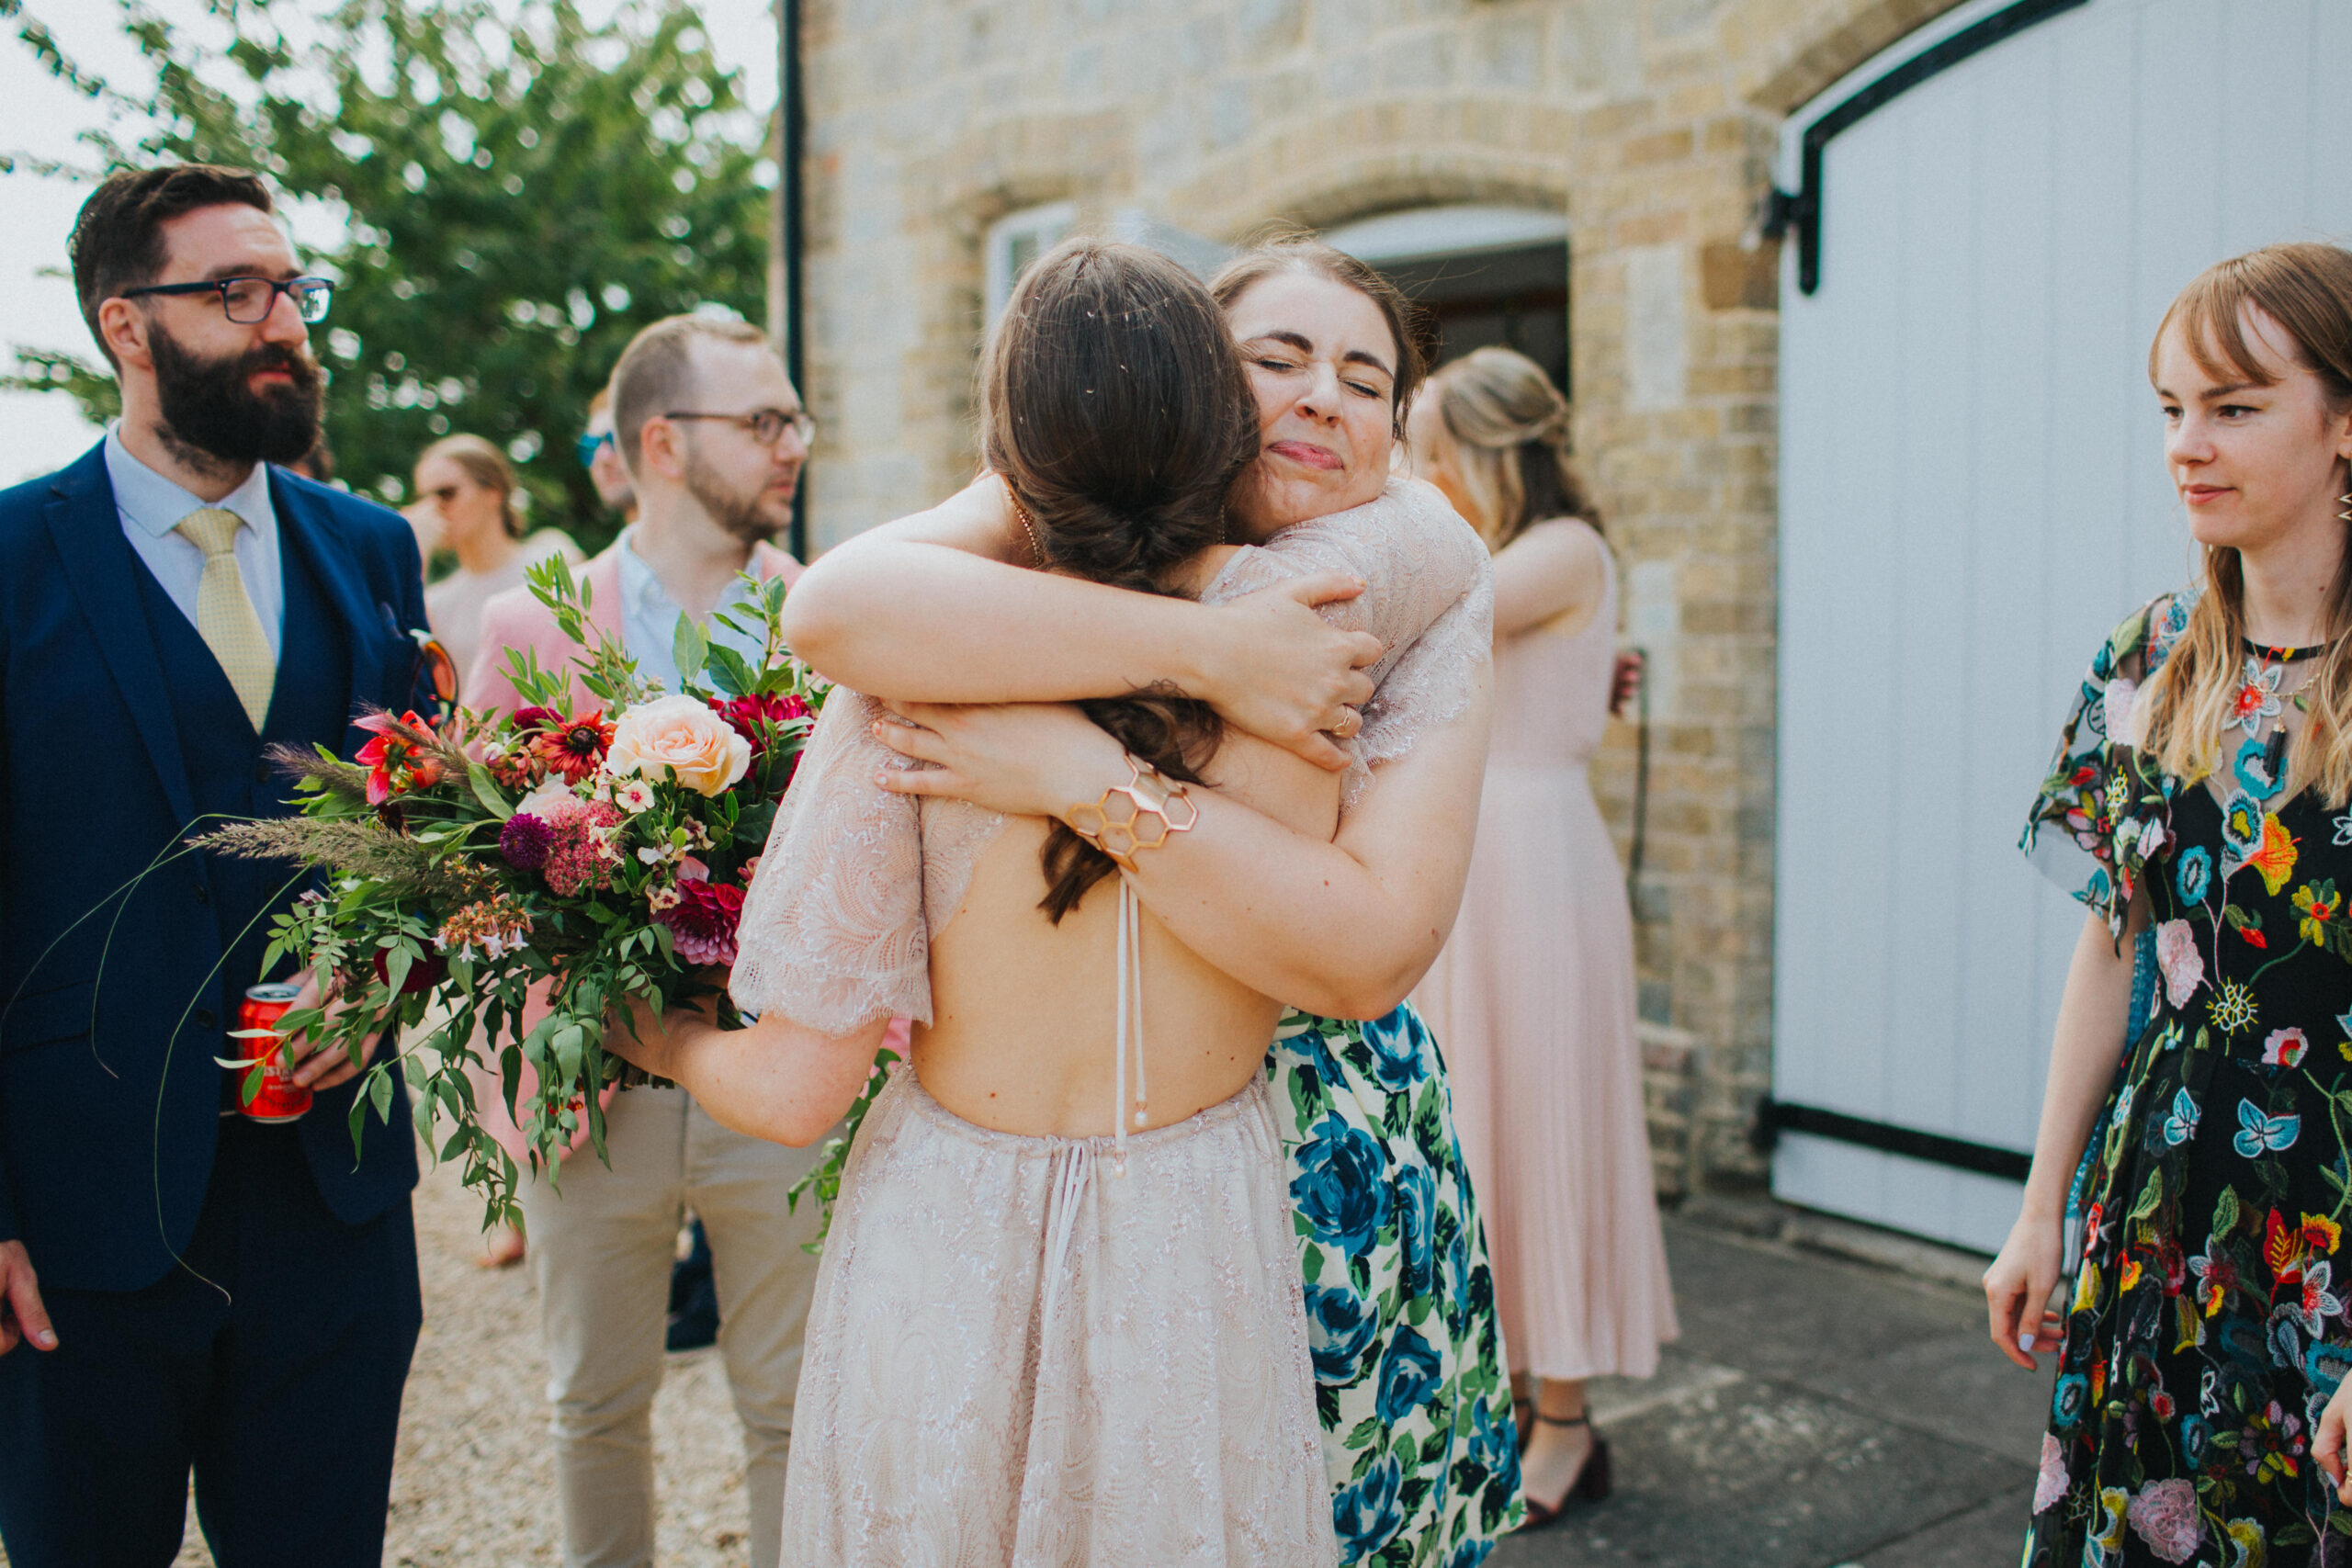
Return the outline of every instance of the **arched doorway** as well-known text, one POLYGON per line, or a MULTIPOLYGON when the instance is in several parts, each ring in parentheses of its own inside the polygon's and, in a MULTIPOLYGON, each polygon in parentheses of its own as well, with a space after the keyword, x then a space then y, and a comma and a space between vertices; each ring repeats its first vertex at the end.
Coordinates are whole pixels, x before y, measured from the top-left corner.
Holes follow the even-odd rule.
POLYGON ((1783 134, 1778 183, 1798 195, 1798 221, 1783 259, 1774 1048, 1775 1192, 1787 1200, 1981 1248, 1996 1247, 2015 1216, 2066 966, 2084 913, 2026 865, 2014 846, 2070 698, 2098 640, 2135 604, 2186 578, 2188 536, 2162 469, 2160 416, 2143 376, 2148 338, 2177 288, 2211 262, 2270 241, 2352 234, 2352 135, 2340 85, 2352 75, 2352 10, 2337 0, 1975 0, 1871 61, 1792 117, 1783 134), (2228 105, 2229 135, 2211 131, 2199 105, 2228 105))
POLYGON ((1513 347, 1545 367, 1565 392, 1569 389, 1567 223, 1563 213, 1509 207, 1464 205, 1407 209, 1342 225, 1324 234, 1329 243, 1377 267, 1426 311, 1432 333, 1433 366, 1492 344, 1513 347))

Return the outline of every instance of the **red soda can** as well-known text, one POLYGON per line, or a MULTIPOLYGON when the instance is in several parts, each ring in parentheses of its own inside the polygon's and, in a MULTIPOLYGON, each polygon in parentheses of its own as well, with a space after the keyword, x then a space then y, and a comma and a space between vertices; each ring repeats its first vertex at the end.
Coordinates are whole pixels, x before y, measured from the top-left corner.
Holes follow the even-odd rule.
POLYGON ((251 1066, 239 1069, 238 1089, 243 1115, 260 1123, 283 1123, 299 1120, 311 1108, 312 1090, 293 1081, 291 1067, 285 1055, 286 1036, 273 1032, 277 1020, 288 1011, 301 987, 293 982, 274 982, 248 987, 238 1014, 239 1032, 273 1031, 267 1034, 252 1033, 234 1041, 239 1058, 247 1064, 265 1063, 258 1089, 249 1102, 243 1099, 243 1076, 251 1066))

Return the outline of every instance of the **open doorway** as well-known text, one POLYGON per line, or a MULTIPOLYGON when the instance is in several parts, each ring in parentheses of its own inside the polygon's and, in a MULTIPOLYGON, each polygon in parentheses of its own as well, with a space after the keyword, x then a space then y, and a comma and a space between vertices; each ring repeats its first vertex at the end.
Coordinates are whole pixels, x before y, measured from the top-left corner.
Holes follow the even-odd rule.
POLYGON ((1425 345, 1435 367, 1487 344, 1511 347, 1542 366, 1563 392, 1572 396, 1568 336, 1569 284, 1566 221, 1560 214, 1517 208, 1461 206, 1419 209, 1389 214, 1333 229, 1324 237, 1336 247, 1374 265, 1423 309, 1430 336, 1425 345))

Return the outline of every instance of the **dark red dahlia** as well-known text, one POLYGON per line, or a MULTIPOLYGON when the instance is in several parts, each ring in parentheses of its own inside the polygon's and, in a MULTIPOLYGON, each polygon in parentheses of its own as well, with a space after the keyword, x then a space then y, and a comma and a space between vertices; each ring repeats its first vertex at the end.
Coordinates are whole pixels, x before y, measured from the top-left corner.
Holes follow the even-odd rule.
MULTIPOLYGON (((401 990, 401 995, 424 993, 447 977, 447 961, 436 953, 427 953, 413 963, 401 990)), ((389 985, 390 974, 388 954, 379 949, 372 961, 377 980, 389 985)))
POLYGON ((536 871, 544 866, 554 841, 554 829, 541 818, 529 813, 518 813, 508 820, 500 832, 499 848, 503 858, 518 870, 536 871))
POLYGON ((549 728, 563 723, 562 716, 554 710, 534 705, 526 705, 515 710, 512 719, 516 729, 537 729, 549 728))
POLYGON ((762 725, 777 726, 810 715, 807 703, 797 695, 783 694, 739 696, 731 699, 711 699, 710 705, 749 742, 755 757, 764 750, 762 725))
POLYGON ((745 893, 740 886, 701 880, 681 880, 675 886, 681 899, 675 905, 654 911, 653 918, 670 929, 675 952, 686 962, 700 964, 733 964, 737 956, 737 931, 745 893))

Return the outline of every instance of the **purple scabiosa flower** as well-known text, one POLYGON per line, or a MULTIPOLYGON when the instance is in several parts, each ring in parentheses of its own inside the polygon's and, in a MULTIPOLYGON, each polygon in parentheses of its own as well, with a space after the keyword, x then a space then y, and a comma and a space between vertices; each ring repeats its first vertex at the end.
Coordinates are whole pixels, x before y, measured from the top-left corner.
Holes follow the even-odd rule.
POLYGON ((519 813, 510 818, 502 829, 499 840, 500 851, 507 862, 518 870, 532 871, 540 869, 546 863, 555 838, 553 828, 537 817, 527 813, 519 813))

